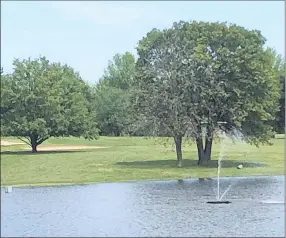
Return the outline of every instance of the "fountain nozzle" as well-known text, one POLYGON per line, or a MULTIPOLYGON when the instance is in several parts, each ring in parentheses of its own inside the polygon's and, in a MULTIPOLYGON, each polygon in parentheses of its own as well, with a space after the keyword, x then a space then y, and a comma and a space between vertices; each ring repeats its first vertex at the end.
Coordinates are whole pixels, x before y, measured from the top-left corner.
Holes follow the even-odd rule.
POLYGON ((232 202, 228 201, 207 201, 207 203, 212 204, 228 204, 232 202))

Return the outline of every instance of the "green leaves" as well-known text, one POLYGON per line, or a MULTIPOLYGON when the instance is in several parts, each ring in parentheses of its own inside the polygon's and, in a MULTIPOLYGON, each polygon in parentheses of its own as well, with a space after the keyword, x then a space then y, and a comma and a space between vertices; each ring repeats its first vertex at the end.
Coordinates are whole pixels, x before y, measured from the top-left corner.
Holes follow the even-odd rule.
POLYGON ((275 56, 268 50, 264 49, 265 39, 258 30, 251 31, 233 24, 201 22, 181 22, 173 24, 171 28, 160 31, 155 29, 140 41, 137 49, 139 56, 136 66, 136 81, 139 95, 135 107, 141 116, 148 119, 154 124, 154 128, 165 128, 169 135, 183 134, 188 131, 188 136, 195 138, 200 136, 200 122, 207 120, 209 128, 216 129, 218 121, 227 121, 226 132, 234 128, 242 130, 249 141, 256 141, 265 142, 271 137, 271 127, 260 121, 271 120, 278 109, 279 86, 277 82, 277 76, 273 67, 275 63, 275 56))
POLYGON ((103 76, 100 80, 99 84, 103 84, 107 86, 119 88, 123 90, 125 90, 129 89, 132 84, 135 71, 135 59, 133 55, 129 52, 124 53, 123 55, 117 54, 113 57, 113 61, 110 61, 106 70, 103 76))
POLYGON ((1 103, 1 117, 3 129, 7 135, 14 136, 19 136, 31 138, 46 139, 52 136, 83 136, 89 139, 97 138, 98 132, 94 118, 95 114, 91 107, 90 97, 91 93, 89 87, 71 67, 57 63, 51 63, 44 57, 33 60, 30 59, 21 61, 17 59, 13 62, 14 68, 14 72, 10 75, 5 75, 4 79, 1 83, 1 89, 4 93, 1 103))
POLYGON ((100 81, 94 88, 90 88, 71 67, 57 63, 51 63, 44 56, 38 59, 14 60, 14 73, 5 76, 1 68, 1 132, 7 135, 27 137, 39 142, 51 136, 83 136, 89 139, 98 138, 97 120, 102 135, 118 135, 126 133, 133 133, 156 136, 167 135, 177 138, 183 135, 196 140, 202 136, 200 122, 206 121, 209 130, 216 131, 219 121, 227 121, 226 132, 236 129, 242 131, 250 143, 268 142, 274 126, 276 131, 284 131, 285 111, 285 61, 272 50, 263 48, 266 40, 258 30, 248 30, 234 24, 202 22, 188 22, 180 21, 168 29, 161 30, 153 29, 139 42, 137 49, 139 57, 137 61, 131 53, 117 54, 113 57, 100 81))
POLYGON ((129 106, 129 94, 121 89, 113 87, 102 86, 96 90, 95 97, 95 101, 94 101, 96 109, 97 114, 96 115, 96 119, 102 135, 114 135, 118 136, 123 133, 128 133, 128 128, 130 115, 128 110, 129 106))
POLYGON ((115 55, 112 62, 110 62, 105 73, 96 86, 95 85, 94 92, 95 97, 94 100, 94 105, 96 112, 96 119, 102 135, 114 135, 118 136, 122 134, 128 134, 132 116, 130 110, 130 91, 132 87, 135 74, 135 58, 131 53, 127 52, 123 55, 117 54, 115 55))

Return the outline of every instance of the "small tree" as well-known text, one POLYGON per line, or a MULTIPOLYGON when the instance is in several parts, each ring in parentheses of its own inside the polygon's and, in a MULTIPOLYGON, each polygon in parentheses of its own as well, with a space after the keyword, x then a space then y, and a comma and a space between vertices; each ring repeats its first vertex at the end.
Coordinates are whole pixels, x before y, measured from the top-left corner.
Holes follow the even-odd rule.
POLYGON ((37 152, 37 146, 41 144, 50 137, 69 136, 82 136, 88 139, 96 139, 98 135, 97 125, 94 121, 94 112, 91 108, 91 92, 89 87, 71 67, 57 63, 51 63, 44 57, 33 60, 30 59, 21 61, 17 59, 12 63, 15 67, 13 73, 5 76, 5 80, 1 84, 1 91, 6 94, 0 96, 11 99, 12 100, 1 100, 1 124, 4 134, 10 136, 15 136, 27 143, 32 147, 32 152, 37 152), (12 108, 8 110, 2 112, 2 108, 12 108))

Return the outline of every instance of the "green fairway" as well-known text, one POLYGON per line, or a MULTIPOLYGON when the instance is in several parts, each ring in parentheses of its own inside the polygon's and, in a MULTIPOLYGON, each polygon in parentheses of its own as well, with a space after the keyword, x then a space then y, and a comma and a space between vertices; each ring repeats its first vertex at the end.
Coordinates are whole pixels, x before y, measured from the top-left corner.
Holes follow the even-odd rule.
MULTIPOLYGON (((197 167, 197 153, 195 144, 190 145, 186 143, 183 146, 183 168, 176 168, 176 155, 173 149, 171 141, 164 145, 153 139, 138 138, 132 137, 100 137, 100 139, 95 141, 87 141, 83 139, 73 138, 52 138, 45 142, 42 146, 100 146, 104 148, 77 150, 72 151, 68 150, 57 150, 43 151, 33 154, 28 150, 26 145, 1 146, 1 185, 12 185, 16 186, 35 185, 76 184, 80 184, 98 182, 108 182, 138 180, 157 180, 191 178, 204 177, 215 177, 217 173, 217 159, 221 150, 218 143, 214 144, 212 156, 213 162, 207 167, 197 167)), ((284 174, 284 139, 273 139, 273 146, 262 146, 258 148, 240 143, 236 145, 229 141, 225 147, 224 159, 222 163, 221 176, 240 176, 263 175, 280 175, 284 174), (244 164, 244 168, 239 170, 235 167, 240 164, 244 164)), ((3 138, 3 140, 13 142, 21 142, 14 138, 3 138)))

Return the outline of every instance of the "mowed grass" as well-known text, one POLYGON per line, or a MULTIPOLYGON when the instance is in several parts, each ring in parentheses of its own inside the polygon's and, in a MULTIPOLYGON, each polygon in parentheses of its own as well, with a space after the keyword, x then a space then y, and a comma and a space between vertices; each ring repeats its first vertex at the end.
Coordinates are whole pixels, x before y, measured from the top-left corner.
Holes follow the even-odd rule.
MULTIPOLYGON (((208 167, 201 167, 197 166, 197 153, 195 144, 184 143, 183 148, 183 168, 176 168, 176 153, 173 151, 172 140, 163 144, 157 140, 134 137, 100 137, 99 140, 92 141, 76 138, 51 138, 42 145, 56 146, 65 145, 77 145, 102 146, 106 148, 85 150, 67 151, 44 151, 33 154, 30 151, 24 150, 28 146, 22 145, 5 146, 1 147, 1 185, 25 186, 30 185, 83 184, 89 183, 102 182, 150 180, 156 180, 215 177, 217 174, 217 160, 220 154, 224 157, 222 163, 221 176, 241 176, 264 175, 280 175, 284 174, 284 139, 273 139, 273 146, 262 146, 259 148, 241 143, 234 144, 228 140, 223 149, 218 142, 213 145, 212 162, 208 167), (235 167, 240 164, 244 164, 244 168, 239 170, 235 167)), ((4 141, 21 142, 14 138, 3 138, 4 141)))

